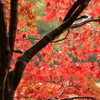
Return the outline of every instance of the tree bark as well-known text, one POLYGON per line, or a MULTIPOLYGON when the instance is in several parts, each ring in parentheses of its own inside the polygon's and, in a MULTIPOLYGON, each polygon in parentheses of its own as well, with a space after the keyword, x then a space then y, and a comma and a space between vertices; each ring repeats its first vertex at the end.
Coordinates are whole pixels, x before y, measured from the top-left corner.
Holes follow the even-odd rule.
POLYGON ((10 52, 9 43, 6 30, 6 22, 4 8, 4 4, 2 0, 0 0, 0 100, 4 100, 4 95, 5 85, 8 73, 8 71, 10 63, 10 52))

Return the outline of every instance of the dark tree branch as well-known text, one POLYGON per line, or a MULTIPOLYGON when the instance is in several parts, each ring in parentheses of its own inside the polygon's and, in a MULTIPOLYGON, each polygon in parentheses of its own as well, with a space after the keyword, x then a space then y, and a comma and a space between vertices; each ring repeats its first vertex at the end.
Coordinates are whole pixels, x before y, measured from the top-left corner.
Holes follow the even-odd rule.
POLYGON ((3 0, 0 0, 0 100, 4 100, 4 93, 6 80, 8 73, 8 71, 10 63, 9 64, 10 60, 9 57, 10 59, 10 51, 9 46, 8 42, 9 44, 7 34, 6 24, 5 13, 4 8, 4 4, 3 0))
POLYGON ((75 2, 72 7, 71 7, 69 11, 65 17, 63 21, 63 22, 67 20, 72 14, 74 11, 75 9, 76 11, 76 9, 79 5, 79 3, 77 2, 75 2))
POLYGON ((13 77, 13 84, 12 82, 13 86, 13 88, 15 91, 19 83, 23 72, 25 68, 27 63, 30 61, 33 56, 43 48, 49 43, 62 33, 70 27, 71 25, 76 19, 80 14, 86 7, 88 4, 90 0, 84 0, 84 4, 83 2, 82 5, 78 7, 78 8, 69 19, 64 22, 59 26, 57 28, 50 32, 46 35, 39 41, 33 46, 27 50, 19 57, 18 57, 15 67, 14 71, 12 71, 13 77))
POLYGON ((87 18, 79 22, 75 23, 72 24, 70 28, 75 28, 80 27, 86 24, 86 23, 93 22, 100 22, 100 19, 92 19, 92 17, 88 15, 87 16, 86 14, 87 18))
POLYGON ((22 54, 24 52, 21 50, 13 50, 13 52, 22 54))
POLYGON ((64 40, 68 38, 66 37, 64 37, 64 38, 53 41, 52 42, 52 43, 56 43, 64 40))
MULTIPOLYGON (((84 4, 84 6, 86 2, 87 4, 88 0, 87 1, 85 0, 77 0, 70 9, 66 16, 65 17, 63 21, 63 22, 67 20, 68 20, 68 17, 69 19, 77 8, 79 6, 84 4)), ((83 17, 80 17, 78 18, 75 19, 78 20, 82 18, 83 17)), ((85 16, 84 15, 84 17, 85 17, 85 16)))
POLYGON ((2 54, 6 53, 4 51, 6 50, 7 46, 7 41, 6 28, 6 22, 4 10, 4 4, 2 0, 0 0, 0 56, 2 56, 2 54), (5 41, 4 42, 4 40, 5 40, 5 41))
POLYGON ((83 18, 87 18, 89 16, 86 15, 84 15, 79 17, 75 20, 79 20, 83 18))
POLYGON ((16 35, 17 24, 18 20, 18 0, 11 0, 11 6, 10 19, 9 33, 9 41, 11 52, 11 56, 13 53, 13 49, 16 35))
POLYGON ((83 97, 77 97, 67 98, 61 99, 51 98, 45 99, 48 100, 65 100, 78 99, 89 99, 96 100, 96 98, 92 97, 85 96, 83 97))
POLYGON ((78 99, 88 99, 97 100, 93 97, 83 96, 85 97, 75 97, 69 98, 59 99, 61 100, 65 100, 78 99))
POLYGON ((67 37, 69 34, 69 29, 68 32, 64 38, 53 41, 52 42, 52 43, 56 43, 64 40, 68 38, 67 37))

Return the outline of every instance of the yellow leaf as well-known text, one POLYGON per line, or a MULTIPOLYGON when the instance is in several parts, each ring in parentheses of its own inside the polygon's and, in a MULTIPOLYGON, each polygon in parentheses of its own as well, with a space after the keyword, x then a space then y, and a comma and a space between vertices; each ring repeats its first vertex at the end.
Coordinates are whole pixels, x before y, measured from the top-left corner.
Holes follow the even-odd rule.
POLYGON ((97 99, 99 97, 100 99, 100 87, 96 85, 96 84, 93 78, 91 78, 89 82, 90 91, 94 94, 95 97, 96 95, 97 99))

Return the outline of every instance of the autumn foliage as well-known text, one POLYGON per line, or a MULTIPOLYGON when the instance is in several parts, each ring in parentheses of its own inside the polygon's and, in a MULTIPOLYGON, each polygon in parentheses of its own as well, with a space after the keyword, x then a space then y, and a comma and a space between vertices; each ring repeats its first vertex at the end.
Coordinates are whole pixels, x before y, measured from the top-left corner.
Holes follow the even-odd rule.
MULTIPOLYGON (((100 78, 100 24, 100 0, 91 0, 87 8, 82 12, 80 16, 88 15, 92 21, 79 27, 73 28, 69 27, 69 29, 65 31, 62 35, 58 37, 50 43, 35 55, 27 65, 25 69, 23 74, 22 79, 16 91, 14 98, 16 100, 21 100, 34 99, 58 98, 62 99, 60 98, 80 97, 85 96, 94 97, 100 99, 100 87, 96 86, 94 79, 95 80, 99 80, 100 78), (95 20, 93 22, 93 19, 97 19, 95 20), (90 60, 93 59, 94 57, 94 60, 90 60)), ((33 45, 41 39, 41 34, 38 34, 37 29, 36 17, 38 16, 38 12, 34 8, 36 5, 36 3, 22 0, 19 0, 18 7, 19 7, 18 14, 18 22, 16 36, 14 48, 14 51, 11 64, 11 69, 8 71, 12 71, 15 67, 15 64, 17 60, 17 56, 18 58, 22 53, 33 45)), ((58 25, 62 23, 64 17, 67 13, 75 1, 76 0, 44 0, 45 2, 45 10, 46 16, 41 16, 41 20, 47 23, 48 25, 50 21, 54 21, 57 17, 58 19, 58 25)), ((9 0, 5 0, 6 5, 5 7, 7 14, 6 13, 7 22, 8 24, 9 20, 9 8, 10 10, 9 0)), ((75 23, 77 23, 83 21, 87 18, 82 18, 84 19, 76 20, 75 23)))

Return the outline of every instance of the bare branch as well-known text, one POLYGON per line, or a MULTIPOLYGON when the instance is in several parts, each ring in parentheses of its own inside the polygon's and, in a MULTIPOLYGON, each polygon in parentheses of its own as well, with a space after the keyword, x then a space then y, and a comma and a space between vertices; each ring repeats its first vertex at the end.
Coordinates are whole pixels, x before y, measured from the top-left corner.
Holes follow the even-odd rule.
POLYGON ((66 37, 65 37, 61 39, 59 39, 57 40, 52 42, 52 43, 56 43, 62 41, 66 39, 66 37))
POLYGON ((80 20, 81 19, 89 17, 85 15, 79 17, 75 20, 80 20))
POLYGON ((78 89, 80 88, 77 88, 81 86, 75 85, 67 85, 65 86, 64 86, 62 90, 58 96, 56 97, 58 98, 62 97, 60 96, 64 94, 62 93, 66 93, 64 92, 67 87, 74 87, 78 89))
POLYGON ((69 33, 69 29, 68 32, 64 38, 54 41, 51 42, 54 43, 62 41, 66 39, 69 33))
POLYGON ((100 19, 92 19, 92 17, 88 15, 87 14, 87 18, 77 23, 73 23, 70 27, 71 28, 75 28, 85 25, 86 23, 93 22, 100 22, 100 19))
POLYGON ((13 52, 22 54, 24 52, 21 50, 13 50, 13 52))

